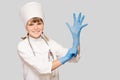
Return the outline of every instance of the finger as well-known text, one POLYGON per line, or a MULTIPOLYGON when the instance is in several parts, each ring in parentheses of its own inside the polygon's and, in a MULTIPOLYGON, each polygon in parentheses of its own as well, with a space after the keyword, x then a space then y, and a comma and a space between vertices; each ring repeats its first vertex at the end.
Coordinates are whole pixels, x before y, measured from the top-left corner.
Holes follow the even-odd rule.
POLYGON ((69 29, 71 33, 72 32, 71 29, 71 27, 69 23, 67 21, 66 24, 69 29))
POLYGON ((81 25, 85 17, 83 14, 81 21, 80 22, 81 25))
POLYGON ((73 15, 74 22, 76 22, 76 14, 74 12, 73 15))
POLYGON ((82 28, 87 26, 89 24, 85 24, 81 26, 83 27, 82 28))
POLYGON ((78 22, 80 22, 81 16, 81 11, 78 16, 78 22))

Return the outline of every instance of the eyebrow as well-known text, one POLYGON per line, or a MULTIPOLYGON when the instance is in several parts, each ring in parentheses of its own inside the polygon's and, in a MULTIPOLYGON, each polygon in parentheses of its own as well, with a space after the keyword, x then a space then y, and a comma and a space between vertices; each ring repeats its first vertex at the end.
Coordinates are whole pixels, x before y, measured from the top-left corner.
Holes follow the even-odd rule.
POLYGON ((43 23, 41 21, 39 22, 29 22, 28 25, 35 23, 43 23))

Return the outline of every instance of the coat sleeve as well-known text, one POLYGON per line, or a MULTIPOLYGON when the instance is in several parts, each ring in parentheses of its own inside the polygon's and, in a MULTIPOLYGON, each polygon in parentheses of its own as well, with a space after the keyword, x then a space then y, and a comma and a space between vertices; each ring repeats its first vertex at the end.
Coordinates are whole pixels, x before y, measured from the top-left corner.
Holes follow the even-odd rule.
MULTIPOLYGON (((65 56, 67 54, 68 48, 65 48, 61 45, 54 41, 55 40, 50 39, 49 43, 51 47, 54 52, 54 54, 55 52, 58 58, 65 56)), ((69 62, 71 62, 75 63, 79 61, 80 57, 78 54, 77 56, 72 58, 69 62)))
POLYGON ((24 63, 31 67, 31 68, 36 70, 38 73, 43 74, 47 74, 51 73, 52 63, 53 62, 45 61, 44 62, 40 60, 41 59, 35 56, 30 54, 29 50, 28 50, 26 45, 22 43, 19 43, 18 48, 17 46, 17 51, 20 58, 23 62, 24 63))

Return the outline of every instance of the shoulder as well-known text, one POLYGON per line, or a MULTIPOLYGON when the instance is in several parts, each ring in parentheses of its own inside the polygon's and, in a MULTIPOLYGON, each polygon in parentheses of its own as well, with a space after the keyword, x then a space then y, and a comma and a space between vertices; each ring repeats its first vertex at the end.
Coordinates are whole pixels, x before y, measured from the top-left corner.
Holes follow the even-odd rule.
POLYGON ((18 50, 23 49, 24 49, 27 44, 27 39, 23 40, 22 40, 18 43, 17 48, 18 50))
POLYGON ((48 43, 51 44, 57 44, 57 42, 51 38, 50 37, 48 43))
POLYGON ((46 42, 47 41, 50 45, 50 43, 54 43, 55 42, 51 37, 46 34, 42 34, 42 36, 46 42))

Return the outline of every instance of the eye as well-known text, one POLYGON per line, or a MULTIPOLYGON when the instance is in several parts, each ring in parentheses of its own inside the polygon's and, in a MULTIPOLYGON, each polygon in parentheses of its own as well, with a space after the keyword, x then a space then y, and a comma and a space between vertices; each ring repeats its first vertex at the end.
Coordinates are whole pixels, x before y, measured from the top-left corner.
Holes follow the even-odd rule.
POLYGON ((28 26, 33 26, 35 24, 28 24, 28 26))
POLYGON ((37 23, 37 25, 41 25, 43 23, 37 23))

